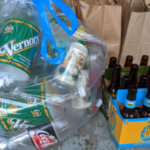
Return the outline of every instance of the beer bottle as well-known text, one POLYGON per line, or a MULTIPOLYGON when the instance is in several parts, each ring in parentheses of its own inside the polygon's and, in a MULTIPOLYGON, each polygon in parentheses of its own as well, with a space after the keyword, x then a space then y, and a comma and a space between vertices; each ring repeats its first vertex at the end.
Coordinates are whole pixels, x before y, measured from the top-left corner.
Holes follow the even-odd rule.
POLYGON ((121 86, 120 84, 120 89, 128 89, 129 87, 129 76, 125 75, 124 74, 122 81, 121 86))
POLYGON ((150 85, 150 67, 149 65, 149 69, 147 73, 148 77, 149 77, 148 86, 150 85))
POLYGON ((138 65, 136 64, 132 64, 131 69, 129 74, 130 84, 131 85, 132 85, 136 86, 137 82, 138 72, 138 65))
POLYGON ((133 56, 129 55, 126 57, 126 61, 124 67, 131 67, 133 59, 133 56))
POLYGON ((142 75, 140 79, 140 81, 138 85, 138 88, 147 88, 148 87, 148 83, 149 79, 148 75, 142 75))
POLYGON ((116 57, 112 57, 111 56, 110 61, 108 68, 112 68, 116 65, 117 59, 116 57))
POLYGON ((112 93, 116 93, 119 88, 120 84, 120 76, 121 66, 118 64, 117 63, 114 67, 113 74, 112 73, 111 83, 109 87, 108 86, 108 91, 112 93))
POLYGON ((124 116, 122 117, 126 119, 133 118, 137 118, 136 111, 135 113, 136 101, 136 96, 137 90, 136 86, 131 85, 129 88, 127 97, 126 98, 123 111, 122 110, 121 115, 124 116))
POLYGON ((140 114, 139 112, 141 118, 150 117, 150 85, 148 88, 148 92, 143 102, 144 106, 141 112, 140 110, 140 114))
POLYGON ((141 66, 147 66, 148 64, 149 56, 145 55, 143 55, 141 59, 140 67, 141 66))

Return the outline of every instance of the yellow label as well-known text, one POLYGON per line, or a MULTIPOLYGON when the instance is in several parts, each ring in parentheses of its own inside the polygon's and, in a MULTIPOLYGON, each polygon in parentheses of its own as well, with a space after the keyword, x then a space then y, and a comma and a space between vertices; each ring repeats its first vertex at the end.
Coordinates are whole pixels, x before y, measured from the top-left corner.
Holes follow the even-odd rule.
POLYGON ((130 106, 134 106, 134 103, 132 103, 128 102, 127 105, 130 106))
POLYGON ((122 71, 126 71, 129 72, 130 71, 130 67, 128 68, 121 68, 122 71))
POLYGON ((31 114, 34 116, 32 117, 37 117, 41 116, 42 112, 41 112, 38 110, 33 110, 35 111, 31 111, 31 114))
POLYGON ((12 105, 8 108, 8 112, 12 114, 16 114, 18 110, 18 106, 16 105, 12 105))

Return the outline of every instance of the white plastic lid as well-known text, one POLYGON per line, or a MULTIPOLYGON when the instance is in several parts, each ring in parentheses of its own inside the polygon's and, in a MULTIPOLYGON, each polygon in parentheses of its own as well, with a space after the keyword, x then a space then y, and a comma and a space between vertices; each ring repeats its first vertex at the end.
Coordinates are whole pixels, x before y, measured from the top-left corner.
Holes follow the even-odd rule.
POLYGON ((73 42, 72 44, 71 42, 70 48, 72 46, 81 50, 86 51, 84 52, 88 53, 88 49, 83 45, 77 42, 73 42))
POLYGON ((0 79, 0 89, 3 85, 4 87, 4 79, 0 79))
POLYGON ((96 105, 94 106, 99 107, 102 105, 103 101, 100 99, 99 99, 96 104, 96 105))
POLYGON ((94 60, 93 61, 97 59, 97 55, 91 55, 90 58, 90 60, 94 60))
POLYGON ((10 78, 11 79, 6 79, 5 82, 6 86, 9 86, 15 82, 10 78))
POLYGON ((85 97, 86 96, 86 92, 84 87, 80 86, 79 88, 78 86, 78 90, 80 97, 85 97))

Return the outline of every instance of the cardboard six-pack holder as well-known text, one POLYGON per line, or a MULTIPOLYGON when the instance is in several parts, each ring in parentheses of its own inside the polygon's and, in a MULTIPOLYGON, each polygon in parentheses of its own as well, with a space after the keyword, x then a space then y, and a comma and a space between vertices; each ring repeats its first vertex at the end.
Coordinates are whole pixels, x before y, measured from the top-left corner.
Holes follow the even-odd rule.
MULTIPOLYGON (((115 100, 116 98, 116 93, 111 94, 107 89, 109 86, 111 81, 111 77, 113 72, 113 68, 109 68, 105 70, 105 73, 102 80, 102 85, 103 83, 102 90, 102 95, 103 103, 100 109, 104 115, 107 120, 108 120, 109 116, 111 102, 112 100, 112 96, 115 100)), ((146 66, 139 66, 138 73, 138 82, 139 80, 141 76, 141 75, 146 74, 147 74, 149 68, 146 66)), ((130 69, 130 67, 124 67, 122 68, 121 69, 121 78, 125 75, 129 75, 130 69)))
MULTIPOLYGON (((139 118, 129 119, 124 119, 121 114, 120 112, 123 110, 126 97, 127 97, 128 91, 129 90, 118 90, 116 99, 112 99, 110 108, 109 119, 109 127, 111 134, 118 148, 128 148, 133 147, 150 146, 150 118, 140 118, 139 116, 137 112, 137 115, 139 118)), ((139 89, 137 90, 136 99, 136 107, 142 107, 143 103, 143 101, 148 91, 147 89, 139 89)), ((129 105, 131 104, 126 104, 129 105)))

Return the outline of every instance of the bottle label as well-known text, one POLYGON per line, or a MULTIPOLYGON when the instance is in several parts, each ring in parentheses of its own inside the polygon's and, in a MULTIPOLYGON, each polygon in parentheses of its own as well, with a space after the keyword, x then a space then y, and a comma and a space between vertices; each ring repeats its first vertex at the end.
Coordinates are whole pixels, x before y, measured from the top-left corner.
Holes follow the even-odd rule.
POLYGON ((40 32, 37 27, 30 23, 24 20, 18 19, 13 19, 5 21, 2 27, 2 31, 0 35, 0 41, 1 39, 0 46, 0 63, 7 64, 18 68, 24 71, 28 74, 30 74, 30 71, 32 64, 34 58, 38 48, 40 40, 40 32))
POLYGON ((90 64, 90 54, 89 43, 86 41, 79 40, 80 43, 85 46, 88 50, 88 55, 85 63, 84 64, 83 69, 85 69, 89 68, 90 64))
POLYGON ((136 107, 136 101, 132 101, 125 99, 124 104, 126 108, 132 109, 136 107))
POLYGON ((0 124, 4 131, 9 132, 17 131, 18 130, 23 129, 34 126, 39 125, 45 123, 51 122, 53 120, 47 106, 45 99, 45 89, 44 84, 40 84, 42 85, 35 86, 26 90, 31 91, 33 91, 33 87, 35 92, 30 93, 28 94, 24 93, 20 94, 19 92, 18 96, 13 98, 4 96, 1 98, 0 99, 0 124), (29 94, 37 95, 37 97, 35 96, 33 97, 29 94), (39 96, 40 98, 40 99, 38 98, 39 96))
POLYGON ((150 107, 150 100, 145 97, 144 102, 144 104, 146 107, 150 107))
POLYGON ((87 53, 85 52, 81 49, 79 49, 73 46, 70 46, 70 47, 63 62, 60 66, 58 70, 58 73, 57 73, 59 80, 62 80, 60 81, 65 82, 70 85, 74 86, 78 78, 78 76, 85 62, 87 57, 87 53))
MULTIPOLYGON (((51 44, 49 40, 47 40, 47 57, 50 59, 52 59, 59 56, 60 55, 53 45, 51 44)), ((90 54, 89 45, 87 41, 85 41, 79 40, 78 42, 83 45, 88 49, 88 55, 85 63, 84 64, 83 69, 85 69, 89 68, 90 64, 90 54)), ((55 42, 57 46, 65 50, 67 49, 68 45, 72 44, 71 43, 71 41, 66 40, 68 39, 61 40, 63 39, 55 39, 55 42)))
POLYGON ((48 124, 46 124, 39 126, 28 128, 28 131, 32 141, 35 146, 38 150, 41 150, 50 146, 59 142, 54 130, 52 124, 50 123, 48 124))
POLYGON ((74 100, 73 103, 73 107, 77 109, 83 109, 87 108, 91 106, 91 94, 89 84, 89 74, 87 70, 81 70, 81 74, 80 72, 77 83, 77 87, 81 87, 81 86, 85 88, 86 93, 86 97, 82 97, 84 98, 79 97, 79 98, 74 100))

